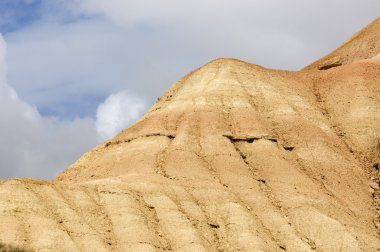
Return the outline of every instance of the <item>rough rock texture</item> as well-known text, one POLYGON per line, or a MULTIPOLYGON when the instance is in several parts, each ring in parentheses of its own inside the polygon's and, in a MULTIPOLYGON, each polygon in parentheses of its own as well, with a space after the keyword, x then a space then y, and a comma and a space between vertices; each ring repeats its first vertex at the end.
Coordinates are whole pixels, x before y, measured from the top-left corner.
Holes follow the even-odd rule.
POLYGON ((16 179, 0 181, 0 242, 10 243, 41 251, 302 251, 380 251, 380 192, 379 188, 380 138, 380 61, 373 59, 350 62, 324 71, 306 70, 296 72, 273 70, 233 59, 217 59, 194 71, 175 83, 137 123, 114 138, 94 148, 61 174, 52 182, 16 179))

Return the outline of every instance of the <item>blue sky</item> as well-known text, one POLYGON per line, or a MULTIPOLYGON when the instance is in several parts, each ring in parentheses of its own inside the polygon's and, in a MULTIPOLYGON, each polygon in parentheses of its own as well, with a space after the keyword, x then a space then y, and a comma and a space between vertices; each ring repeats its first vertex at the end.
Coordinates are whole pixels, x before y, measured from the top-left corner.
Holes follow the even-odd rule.
POLYGON ((2 0, 0 3, 0 17, 1 15, 0 24, 0 29, 3 34, 14 31, 32 23, 40 18, 42 13, 43 5, 43 1, 35 1, 13 0, 2 0))
POLYGON ((239 0, 235 1, 221 0, 196 0, 184 2, 168 0, 0 0, 1 59, 0 80, 0 137, 5 147, 0 147, 0 178, 24 176, 43 178, 51 178, 96 144, 114 135, 132 123, 154 103, 157 98, 175 81, 192 70, 218 57, 229 57, 238 58, 267 67, 295 70, 301 68, 331 51, 354 33, 379 16, 380 0, 351 1, 333 0, 328 2, 295 0, 239 0))

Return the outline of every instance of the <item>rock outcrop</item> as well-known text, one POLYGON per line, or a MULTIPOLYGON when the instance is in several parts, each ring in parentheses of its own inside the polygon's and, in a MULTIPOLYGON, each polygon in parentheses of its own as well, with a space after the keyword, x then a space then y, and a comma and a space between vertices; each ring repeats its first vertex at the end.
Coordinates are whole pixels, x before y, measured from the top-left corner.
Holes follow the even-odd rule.
MULTIPOLYGON (((35 180, 17 179, 0 181, 0 242, 10 243, 41 251, 312 251, 378 251, 380 247, 380 192, 379 188, 380 136, 380 63, 371 52, 365 57, 340 56, 342 66, 319 71, 320 61, 301 71, 284 71, 268 69, 235 59, 217 59, 192 72, 174 84, 140 120, 114 138, 95 147, 51 182, 35 180)), ((380 32, 378 20, 364 30, 365 35, 374 39, 380 32)), ((358 35, 345 44, 358 44, 362 37, 358 35)), ((340 55, 339 50, 332 55, 340 55)))

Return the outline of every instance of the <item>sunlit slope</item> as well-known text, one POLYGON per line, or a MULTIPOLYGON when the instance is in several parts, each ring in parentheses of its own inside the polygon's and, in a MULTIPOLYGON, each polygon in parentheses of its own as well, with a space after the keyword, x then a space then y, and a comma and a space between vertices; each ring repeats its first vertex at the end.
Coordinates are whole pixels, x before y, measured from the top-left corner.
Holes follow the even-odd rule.
MULTIPOLYGON (((19 179, 0 181, 0 242, 45 251, 378 251, 380 247, 380 192, 379 188, 380 138, 380 62, 371 54, 348 61, 341 66, 321 71, 316 66, 297 72, 272 70, 234 59, 217 59, 192 72, 174 84, 138 122, 115 137, 88 152, 51 182, 19 179)), ((355 36, 348 43, 354 44, 363 37, 355 36)))

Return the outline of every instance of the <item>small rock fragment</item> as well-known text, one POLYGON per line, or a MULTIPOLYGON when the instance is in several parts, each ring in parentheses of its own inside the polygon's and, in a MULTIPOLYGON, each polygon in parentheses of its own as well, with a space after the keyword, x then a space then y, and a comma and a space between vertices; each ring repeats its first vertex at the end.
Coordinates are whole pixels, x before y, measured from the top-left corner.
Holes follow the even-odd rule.
POLYGON ((341 66, 342 64, 342 62, 339 56, 332 58, 325 61, 317 68, 320 70, 326 70, 334 67, 341 66))

